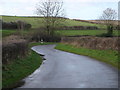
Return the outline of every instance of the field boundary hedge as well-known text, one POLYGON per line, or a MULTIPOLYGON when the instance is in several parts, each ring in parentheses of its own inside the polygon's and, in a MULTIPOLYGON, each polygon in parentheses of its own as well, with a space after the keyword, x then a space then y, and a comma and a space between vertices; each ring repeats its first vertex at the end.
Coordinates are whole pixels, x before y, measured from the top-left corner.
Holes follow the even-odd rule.
POLYGON ((4 39, 3 38, 2 49, 2 63, 5 64, 6 64, 13 60, 24 57, 24 55, 25 57, 28 51, 28 41, 25 40, 17 36, 10 36, 8 37, 4 39))
POLYGON ((79 47, 82 47, 92 49, 107 50, 107 49, 118 50, 119 48, 118 43, 118 39, 120 38, 116 37, 102 37, 88 36, 83 36, 79 37, 62 37, 61 42, 64 43, 72 45, 79 47))
POLYGON ((62 27, 62 30, 98 30, 99 28, 95 26, 66 26, 62 27))

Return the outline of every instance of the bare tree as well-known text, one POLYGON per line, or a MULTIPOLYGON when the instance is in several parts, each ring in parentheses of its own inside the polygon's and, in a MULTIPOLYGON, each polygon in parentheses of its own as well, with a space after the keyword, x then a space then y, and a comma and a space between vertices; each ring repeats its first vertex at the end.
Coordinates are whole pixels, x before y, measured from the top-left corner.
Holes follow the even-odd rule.
POLYGON ((53 34, 55 29, 62 23, 64 19, 61 17, 64 17, 64 15, 63 2, 62 1, 54 0, 47 0, 43 2, 40 2, 37 6, 37 15, 39 15, 43 17, 44 19, 43 18, 43 23, 48 33, 49 34, 53 34))
POLYGON ((110 8, 106 8, 108 9, 104 10, 102 16, 100 17, 101 23, 105 24, 107 26, 107 30, 109 35, 112 35, 113 31, 113 27, 116 19, 117 17, 117 12, 114 10, 110 8))

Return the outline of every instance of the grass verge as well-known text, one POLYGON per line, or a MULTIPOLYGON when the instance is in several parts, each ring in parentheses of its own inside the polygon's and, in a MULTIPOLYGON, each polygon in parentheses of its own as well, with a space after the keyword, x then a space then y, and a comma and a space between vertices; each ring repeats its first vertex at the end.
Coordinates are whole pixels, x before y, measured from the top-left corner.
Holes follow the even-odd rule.
POLYGON ((92 58, 95 58, 96 59, 104 62, 112 65, 113 66, 118 68, 118 52, 113 50, 96 50, 84 48, 78 48, 74 46, 66 44, 58 43, 56 47, 54 48, 56 49, 65 51, 77 54, 82 55, 88 56, 92 58))
POLYGON ((21 59, 14 60, 8 64, 7 65, 3 65, 4 68, 2 72, 2 77, 3 75, 2 79, 2 83, 3 81, 2 86, 4 88, 12 88, 21 80, 32 73, 41 65, 42 61, 42 59, 39 54, 38 54, 30 49, 32 46, 41 45, 45 45, 52 44, 54 43, 41 43, 43 44, 39 43, 30 43, 29 46, 29 54, 25 57, 21 59))

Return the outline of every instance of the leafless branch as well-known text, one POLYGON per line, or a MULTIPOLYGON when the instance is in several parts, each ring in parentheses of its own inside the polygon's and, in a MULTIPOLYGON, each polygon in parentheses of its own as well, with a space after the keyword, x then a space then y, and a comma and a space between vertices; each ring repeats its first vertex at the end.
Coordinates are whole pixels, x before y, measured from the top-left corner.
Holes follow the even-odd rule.
POLYGON ((64 21, 62 20, 65 20, 60 18, 66 16, 64 15, 63 2, 61 1, 60 3, 60 0, 59 1, 57 0, 47 0, 43 2, 40 2, 37 6, 36 10, 37 12, 36 11, 37 15, 45 17, 44 18, 44 22, 45 28, 46 26, 49 32, 50 28, 51 26, 53 30, 53 28, 54 28, 62 22, 64 21))

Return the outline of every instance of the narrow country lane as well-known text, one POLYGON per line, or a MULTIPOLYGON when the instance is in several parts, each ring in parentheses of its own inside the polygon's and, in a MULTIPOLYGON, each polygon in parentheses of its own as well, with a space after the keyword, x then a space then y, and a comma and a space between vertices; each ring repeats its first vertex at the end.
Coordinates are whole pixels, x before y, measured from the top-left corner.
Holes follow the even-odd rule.
POLYGON ((117 88, 118 86, 118 73, 117 69, 114 68, 109 65, 106 64, 96 60, 90 58, 85 56, 79 55, 74 54, 58 50, 54 49, 55 45, 45 45, 41 46, 35 46, 31 48, 38 53, 45 55, 44 58, 46 59, 40 67, 32 74, 26 78, 23 80, 25 80, 25 84, 19 88, 117 88))

